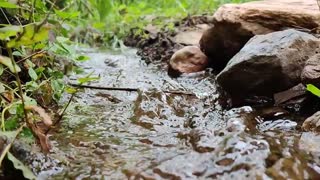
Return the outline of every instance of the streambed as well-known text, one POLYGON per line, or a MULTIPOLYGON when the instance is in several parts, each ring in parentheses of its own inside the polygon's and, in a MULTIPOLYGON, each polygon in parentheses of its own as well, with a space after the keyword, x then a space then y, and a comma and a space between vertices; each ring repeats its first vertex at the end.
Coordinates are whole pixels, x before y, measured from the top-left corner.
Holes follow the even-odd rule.
MULTIPOLYGON (((271 107, 267 107, 257 110, 248 106, 228 110, 224 110, 219 103, 220 97, 218 93, 214 75, 209 71, 172 79, 167 75, 166 65, 162 62, 146 65, 136 54, 136 49, 127 49, 120 51, 82 51, 92 59, 81 64, 87 73, 93 72, 93 76, 100 76, 100 81, 89 83, 93 86, 105 87, 138 88, 138 92, 85 89, 77 95, 68 110, 61 128, 58 133, 53 134, 50 138, 54 145, 53 154, 59 161, 54 169, 49 168, 38 171, 40 179, 206 179, 289 179, 315 179, 320 178, 320 138, 314 133, 302 133, 300 128, 303 118, 289 114, 283 110, 271 107), (165 91, 178 91, 187 93, 173 94, 165 91)), ((69 81, 75 82, 79 76, 72 76, 69 81)), ((66 95, 65 101, 69 100, 66 95)))

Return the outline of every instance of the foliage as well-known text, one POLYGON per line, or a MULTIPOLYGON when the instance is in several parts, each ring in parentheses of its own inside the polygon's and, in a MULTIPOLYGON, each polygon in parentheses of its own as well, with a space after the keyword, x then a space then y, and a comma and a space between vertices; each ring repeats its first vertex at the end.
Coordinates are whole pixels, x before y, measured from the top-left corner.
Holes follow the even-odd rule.
POLYGON ((307 84, 307 89, 306 87, 307 91, 308 91, 315 95, 316 96, 320 97, 320 89, 315 86, 311 84, 307 84))
POLYGON ((86 1, 82 0, 78 1, 66 0, 65 3, 66 5, 63 11, 60 15, 61 18, 67 18, 68 20, 62 28, 65 32, 70 31, 74 32, 71 35, 72 39, 81 43, 100 44, 109 45, 114 44, 128 34, 132 29, 136 29, 135 33, 140 34, 144 33, 143 29, 146 25, 151 23, 160 28, 167 26, 172 26, 173 22, 181 19, 189 15, 202 14, 206 13, 211 14, 222 4, 227 3, 239 3, 249 0, 167 0, 90 0, 86 1))

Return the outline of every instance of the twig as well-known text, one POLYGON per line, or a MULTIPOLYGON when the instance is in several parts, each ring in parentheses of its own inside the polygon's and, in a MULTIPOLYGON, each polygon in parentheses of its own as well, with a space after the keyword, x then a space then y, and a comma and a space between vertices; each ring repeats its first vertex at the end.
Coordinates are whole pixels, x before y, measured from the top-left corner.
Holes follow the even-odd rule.
POLYGON ((16 62, 18 63, 22 62, 38 54, 40 54, 46 51, 48 51, 44 49, 40 51, 38 51, 28 56, 23 58, 16 62))
POLYGON ((19 129, 15 132, 17 132, 13 140, 4 148, 0 157, 0 168, 2 164, 2 162, 6 154, 8 153, 14 142, 17 138, 20 133, 21 133, 23 129, 26 125, 26 123, 23 124, 23 125, 19 127, 19 129))
POLYGON ((51 129, 51 127, 55 127, 59 122, 60 124, 60 122, 62 119, 64 115, 66 110, 69 106, 71 102, 74 97, 75 93, 73 93, 70 98, 68 102, 63 110, 60 114, 57 120, 58 121, 55 121, 53 125, 50 127, 48 129, 44 134, 46 135, 51 129))
MULTIPOLYGON (((102 87, 98 86, 82 85, 71 83, 67 83, 71 86, 81 88, 98 89, 102 90, 117 91, 123 91, 134 92, 138 92, 139 90, 140 89, 134 88, 127 88, 111 87, 102 87)), ((182 95, 195 96, 195 94, 189 92, 175 91, 165 91, 167 90, 163 91, 162 92, 170 94, 175 94, 182 95)))

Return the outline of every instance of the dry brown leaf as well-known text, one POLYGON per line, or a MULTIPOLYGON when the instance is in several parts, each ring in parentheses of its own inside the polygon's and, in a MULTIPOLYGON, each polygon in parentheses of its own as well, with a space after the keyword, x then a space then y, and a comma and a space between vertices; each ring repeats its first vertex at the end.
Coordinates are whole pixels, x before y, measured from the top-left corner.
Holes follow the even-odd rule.
POLYGON ((41 148, 43 152, 48 153, 50 151, 51 147, 51 145, 48 139, 47 135, 46 135, 42 132, 41 131, 35 124, 28 124, 32 126, 31 129, 32 131, 39 141, 41 148))
POLYGON ((50 116, 46 113, 44 109, 38 106, 32 105, 28 105, 30 106, 25 106, 26 111, 27 110, 31 110, 38 113, 40 117, 41 117, 44 124, 49 127, 52 125, 52 121, 50 116))

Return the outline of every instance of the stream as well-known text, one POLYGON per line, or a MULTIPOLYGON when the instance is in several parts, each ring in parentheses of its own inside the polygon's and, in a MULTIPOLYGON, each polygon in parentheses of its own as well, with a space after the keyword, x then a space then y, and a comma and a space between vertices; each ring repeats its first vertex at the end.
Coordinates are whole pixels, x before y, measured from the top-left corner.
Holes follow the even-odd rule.
MULTIPOLYGON (((137 56, 135 49, 126 49, 121 51, 100 51, 88 50, 81 52, 88 56, 92 59, 81 64, 87 74, 93 72, 93 76, 99 76, 100 80, 92 82, 88 85, 104 87, 136 88, 140 91, 118 91, 86 89, 78 93, 69 107, 60 129, 49 138, 54 146, 52 156, 56 158, 54 166, 44 166, 39 163, 32 163, 33 169, 38 175, 39 179, 320 179, 320 137, 313 133, 301 132, 300 127, 304 119, 286 112, 280 108, 268 107, 257 109, 247 106, 228 110, 224 110, 219 103, 219 95, 213 73, 209 71, 184 76, 174 79, 167 76, 166 65, 160 62, 147 65, 137 56), (178 91, 182 93, 168 93, 178 91)), ((69 81, 74 82, 83 75, 75 75, 70 77, 69 81)), ((68 101, 69 96, 65 95, 64 102, 68 101)))

